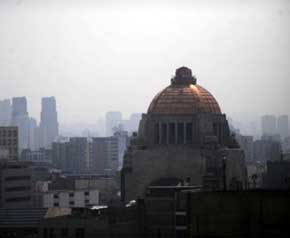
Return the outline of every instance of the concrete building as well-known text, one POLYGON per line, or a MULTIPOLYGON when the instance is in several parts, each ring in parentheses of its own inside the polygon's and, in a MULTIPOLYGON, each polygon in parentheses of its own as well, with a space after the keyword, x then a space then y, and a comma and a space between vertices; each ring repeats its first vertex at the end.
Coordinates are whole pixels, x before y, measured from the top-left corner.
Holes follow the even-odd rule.
POLYGON ((18 131, 17 127, 0 127, 0 150, 3 150, 7 151, 8 155, 7 159, 12 160, 16 160, 18 157, 18 131))
POLYGON ((11 125, 14 126, 18 127, 18 138, 19 148, 20 150, 24 149, 29 148, 30 134, 30 121, 27 109, 27 102, 25 97, 16 97, 12 99, 12 110, 11 125))
POLYGON ((148 109, 147 114, 143 114, 140 122, 138 134, 131 140, 131 144, 125 156, 121 174, 122 200, 125 202, 146 196, 145 192, 147 187, 151 184, 167 178, 171 181, 171 178, 181 181, 185 181, 192 186, 199 186, 203 185, 205 188, 216 189, 226 188, 237 189, 241 189, 247 186, 247 181, 244 153, 239 147, 233 136, 231 136, 225 114, 222 113, 218 104, 214 98, 207 90, 196 84, 196 78, 192 76, 191 70, 185 67, 177 69, 175 75, 171 80, 171 85, 167 87, 155 96, 148 109))
POLYGON ((39 140, 38 142, 39 138, 37 137, 36 136, 35 131, 37 127, 37 123, 36 119, 35 119, 31 117, 29 119, 29 141, 28 148, 32 150, 36 150, 40 148, 38 146, 39 140))
POLYGON ((68 154, 69 142, 54 142, 52 145, 52 161, 55 168, 60 169, 64 171, 67 171, 69 167, 69 161, 68 154))
POLYGON ((30 163, 21 161, 9 160, 0 160, 0 208, 27 208, 32 207, 32 174, 30 166, 30 163))
POLYGON ((43 194, 42 195, 43 203, 43 207, 47 208, 54 207, 60 207, 64 208, 73 207, 90 207, 99 205, 99 191, 94 189, 89 189, 91 190, 73 190, 49 191, 43 194))
POLYGON ((121 165, 123 161, 123 157, 128 145, 128 136, 127 132, 123 131, 118 131, 114 133, 114 136, 108 137, 96 137, 92 138, 92 144, 91 165, 90 170, 92 173, 107 174, 113 175, 121 165))
POLYGON ((94 172, 98 174, 104 174, 105 172, 107 156, 106 147, 107 142, 106 141, 106 137, 94 137, 96 138, 92 138, 92 145, 91 164, 91 168, 90 166, 91 172, 94 172))
POLYGON ((262 135, 273 135, 277 134, 277 124, 276 117, 272 115, 263 115, 261 119, 261 123, 262 135))
POLYGON ((75 173, 83 173, 89 171, 90 167, 90 158, 91 150, 90 145, 86 137, 71 137, 68 142, 56 142, 52 144, 52 159, 53 163, 56 168, 61 169, 66 172, 75 173))
POLYGON ((282 115, 278 117, 277 122, 277 132, 280 136, 282 140, 289 136, 289 124, 288 115, 282 115))
POLYGON ((122 116, 121 112, 116 111, 106 112, 106 136, 108 136, 108 137, 113 135, 113 129, 114 127, 118 127, 121 123, 122 125, 122 116))
POLYGON ((129 145, 129 139, 128 132, 123 130, 119 130, 121 131, 117 131, 114 133, 114 137, 117 138, 118 144, 118 169, 121 169, 123 165, 123 159, 126 151, 129 145))
POLYGON ((6 100, 0 100, 0 126, 10 126, 11 120, 11 103, 9 99, 4 99, 6 100))
POLYGON ((253 159, 253 136, 250 136, 236 135, 236 138, 238 143, 243 150, 245 154, 246 161, 252 161, 253 159))
POLYGON ((26 149, 21 152, 21 154, 20 159, 23 161, 27 161, 35 163, 36 162, 41 162, 52 163, 52 150, 50 149, 46 149, 42 148, 42 149, 34 151, 29 149, 26 149))
POLYGON ((290 188, 290 161, 288 160, 278 160, 276 161, 267 161, 267 170, 263 178, 263 188, 267 189, 278 190, 289 190, 290 188))
POLYGON ((253 144, 253 157, 255 161, 265 162, 267 161, 271 161, 280 160, 282 152, 281 144, 279 142, 271 140, 255 140, 253 144))
POLYGON ((227 192, 218 191, 216 192, 187 192, 186 214, 189 219, 187 223, 188 237, 196 238, 199 237, 233 237, 237 238, 252 237, 289 237, 290 215, 290 209, 289 205, 290 191, 277 191, 255 190, 253 191, 227 192))
POLYGON ((45 97, 43 98, 42 99, 42 108, 41 115, 40 128, 42 135, 43 143, 42 147, 47 148, 51 148, 52 144, 55 140, 59 134, 58 122, 56 106, 56 101, 54 97, 45 97))

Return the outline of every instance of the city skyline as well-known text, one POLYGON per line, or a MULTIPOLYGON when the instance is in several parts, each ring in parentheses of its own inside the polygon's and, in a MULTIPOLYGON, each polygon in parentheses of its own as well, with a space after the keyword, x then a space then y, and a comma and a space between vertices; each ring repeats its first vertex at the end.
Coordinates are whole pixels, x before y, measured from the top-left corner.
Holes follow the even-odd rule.
POLYGON ((185 65, 191 68, 202 86, 209 89, 220 103, 222 112, 229 114, 240 112, 247 112, 258 116, 266 114, 290 114, 287 104, 290 99, 287 90, 290 86, 289 75, 289 28, 288 28, 290 5, 289 1, 247 1, 230 3, 222 2, 218 4, 203 2, 177 4, 174 0, 170 5, 161 1, 133 4, 127 0, 121 5, 113 2, 103 3, 78 4, 80 0, 68 5, 53 0, 44 8, 44 1, 22 1, 18 3, 0 1, 0 46, 0 69, 1 87, 6 88, 1 95, 1 99, 25 95, 30 103, 29 107, 30 115, 38 119, 40 108, 39 100, 42 96, 53 95, 58 101, 60 123, 73 123, 85 121, 94 122, 108 111, 120 110, 125 116, 133 112, 146 112, 148 103, 158 90, 168 85, 168 80, 172 74, 172 69, 185 65), (82 110, 74 110, 76 105, 82 110), (36 89, 31 91, 31 85, 36 89))

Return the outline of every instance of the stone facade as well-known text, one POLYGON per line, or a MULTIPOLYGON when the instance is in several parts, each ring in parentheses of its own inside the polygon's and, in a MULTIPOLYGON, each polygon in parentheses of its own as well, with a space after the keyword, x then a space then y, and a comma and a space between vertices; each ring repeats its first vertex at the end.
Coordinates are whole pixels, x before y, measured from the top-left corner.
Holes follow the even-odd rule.
MULTIPOLYGON (((246 169, 244 161, 244 154, 230 133, 228 124, 225 114, 222 114, 218 104, 212 95, 202 87, 196 84, 196 78, 193 77, 190 69, 183 67, 176 70, 176 75, 171 81, 171 85, 159 93, 153 100, 149 107, 147 114, 143 114, 140 122, 138 134, 131 141, 131 145, 125 155, 123 167, 121 174, 122 194, 122 200, 125 202, 144 197, 146 189, 150 184, 161 179, 175 179, 179 181, 186 181, 190 185, 196 186, 206 184, 208 188, 214 189, 218 189, 222 188, 224 183, 228 183, 225 187, 229 187, 233 178, 240 183, 239 187, 243 188, 246 184, 246 169), (224 180, 228 181, 223 183, 224 180)), ((166 184, 169 185, 178 185, 176 184, 166 184)))

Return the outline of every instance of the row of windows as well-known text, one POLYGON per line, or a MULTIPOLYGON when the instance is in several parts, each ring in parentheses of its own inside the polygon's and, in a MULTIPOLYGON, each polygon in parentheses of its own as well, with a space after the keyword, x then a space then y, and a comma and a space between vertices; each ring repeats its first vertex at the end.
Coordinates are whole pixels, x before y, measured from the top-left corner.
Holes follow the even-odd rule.
POLYGON ((29 176, 9 176, 11 177, 7 177, 6 176, 5 181, 16 181, 25 180, 29 180, 32 178, 29 176))
MULTIPOLYGON (((74 206, 75 205, 75 201, 70 201, 69 204, 70 206, 74 206)), ((59 202, 56 202, 52 205, 55 207, 59 207, 59 202)), ((87 199, 84 201, 86 205, 87 205, 91 202, 87 199)))
POLYGON ((15 139, 3 139, 1 140, 0 138, 0 145, 6 146, 6 145, 10 146, 8 145, 17 145, 17 140, 15 139))
POLYGON ((32 200, 31 199, 31 197, 30 196, 27 196, 23 197, 18 197, 8 198, 4 200, 8 203, 11 202, 24 202, 32 200))
MULTIPOLYGON (((90 192, 89 191, 85 191, 84 194, 85 196, 89 196, 90 194, 90 192)), ((59 198, 59 194, 54 194, 53 198, 54 196, 54 199, 58 199, 59 198)), ((70 194, 69 192, 69 197, 74 197, 74 193, 72 191, 70 194)))
POLYGON ((154 137, 155 144, 192 144, 193 131, 193 127, 192 123, 156 123, 155 126, 154 130, 155 138, 154 137))
POLYGON ((18 186, 14 187, 6 187, 5 190, 7 192, 12 192, 21 191, 25 191, 30 190, 30 187, 28 186, 18 186))
POLYGON ((9 137, 17 137, 17 131, 13 130, 0 130, 0 138, 1 136, 6 137, 6 136, 9 137))

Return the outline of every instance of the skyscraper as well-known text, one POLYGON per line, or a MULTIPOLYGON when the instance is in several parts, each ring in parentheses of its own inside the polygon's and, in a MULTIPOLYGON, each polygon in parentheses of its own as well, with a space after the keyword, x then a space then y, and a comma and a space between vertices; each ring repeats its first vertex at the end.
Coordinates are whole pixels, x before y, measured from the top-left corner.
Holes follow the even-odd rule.
POLYGON ((282 115, 278 117, 277 122, 277 132, 281 137, 283 139, 289 135, 289 130, 288 119, 288 115, 282 115))
POLYGON ((106 136, 112 136, 113 134, 113 130, 111 130, 115 127, 118 127, 122 122, 122 116, 121 112, 116 111, 106 112, 106 136))
POLYGON ((18 127, 19 143, 19 150, 24 149, 29 147, 29 134, 30 122, 27 110, 27 102, 26 97, 16 97, 12 99, 12 110, 11 125, 14 126, 18 127))
POLYGON ((275 116, 271 115, 264 115, 263 117, 262 115, 261 121, 262 131, 262 135, 275 135, 277 133, 276 118, 275 116))
POLYGON ((8 126, 10 125, 11 115, 11 106, 10 101, 9 99, 5 99, 5 100, 0 101, 0 126, 8 126))
POLYGON ((46 97, 42 98, 42 108, 41 115, 40 128, 42 136, 43 141, 43 145, 41 145, 45 148, 50 148, 52 143, 56 138, 57 137, 59 132, 58 129, 58 123, 56 105, 56 101, 54 97, 46 97))

